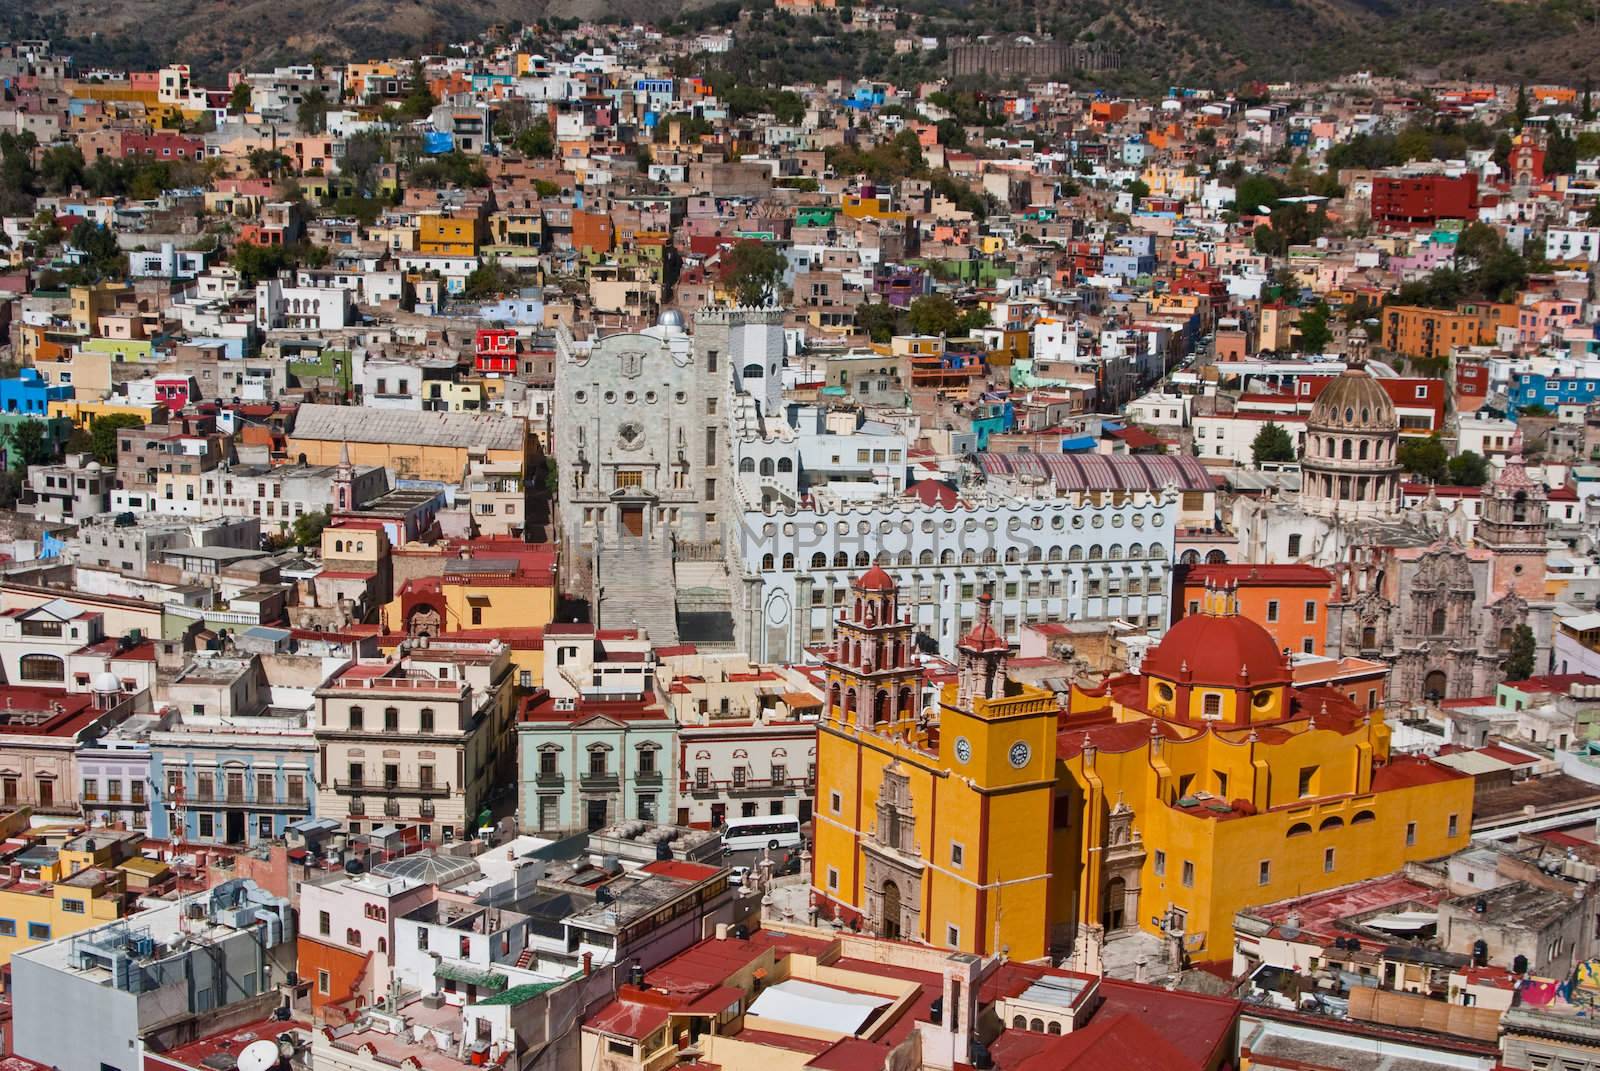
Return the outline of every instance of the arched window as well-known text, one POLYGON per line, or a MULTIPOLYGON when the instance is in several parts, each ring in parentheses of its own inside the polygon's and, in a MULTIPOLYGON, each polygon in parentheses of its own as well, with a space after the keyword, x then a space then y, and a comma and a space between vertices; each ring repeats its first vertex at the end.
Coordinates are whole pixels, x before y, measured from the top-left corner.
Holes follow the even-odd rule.
POLYGON ((1369 625, 1362 628, 1361 636, 1361 646, 1363 650, 1371 650, 1376 649, 1377 645, 1376 639, 1377 635, 1377 629, 1373 626, 1369 625))
POLYGON ((953 565, 956 561, 956 556, 953 549, 944 549, 940 555, 940 565, 953 565))
POLYGON ((848 552, 840 551, 835 553, 833 563, 835 568, 849 568, 849 557, 848 552))
POLYGON ((771 553, 765 553, 761 560, 761 570, 765 572, 773 570, 775 563, 775 556, 771 553))
POLYGON ((1108 558, 1111 560, 1122 560, 1122 547, 1118 544, 1111 544, 1108 549, 1108 558))
POLYGON ((1322 821, 1319 826, 1319 831, 1324 831, 1343 828, 1344 824, 1343 819, 1337 816, 1330 816, 1322 821))
POLYGON ((1043 561, 1043 550, 1039 546, 1035 545, 1029 548, 1027 555, 1027 559, 1030 563, 1043 561))
POLYGON ((895 559, 897 565, 901 567, 908 567, 912 565, 912 553, 908 550, 899 553, 895 559))
POLYGON ((1043 1028, 1043 1023, 1042 1019, 1036 1017, 1029 1020, 1029 1030, 1035 1032, 1042 1032, 1043 1028))
POLYGON ((1309 834, 1313 831, 1309 823, 1300 822, 1293 825, 1287 830, 1286 837, 1291 838, 1309 834))
POLYGON ((1350 438, 1345 438, 1342 443, 1341 454, 1342 459, 1348 460, 1353 458, 1353 442, 1350 438))
POLYGON ((1088 559, 1094 561, 1103 559, 1104 555, 1104 551, 1102 545, 1098 544, 1092 544, 1088 550, 1088 559))
POLYGON ((858 551, 855 557, 855 566, 858 568, 868 568, 871 564, 871 558, 868 552, 864 551, 858 551))
POLYGON ((26 654, 20 658, 20 676, 23 681, 32 682, 64 682, 64 661, 59 657, 40 654, 26 654))
POLYGON ((1447 614, 1445 609, 1441 607, 1434 610, 1431 617, 1430 628, 1431 635, 1441 635, 1446 631, 1447 623, 1447 614))
POLYGON ((742 374, 744 379, 753 379, 764 378, 765 374, 765 369, 760 363, 751 363, 744 366, 742 374))
POLYGON ((1009 547, 1005 552, 1005 560, 1006 564, 1017 564, 1020 560, 1020 554, 1018 548, 1014 547, 1009 547))
POLYGON ((791 571, 795 569, 795 555, 792 553, 784 553, 782 560, 782 569, 785 571, 791 571))
POLYGON ((1052 1020, 1047 1025, 1047 1034, 1052 1035, 1061 1035, 1061 1026, 1060 1022, 1056 1020, 1052 1020))
POLYGON ((928 549, 925 549, 918 553, 918 565, 930 566, 935 564, 936 558, 934 552, 928 549))
POLYGON ((1026 1029, 1027 1021, 1025 1017, 1021 1015, 1018 1015, 1014 1017, 1012 1025, 1014 1029, 1021 1030, 1026 1029))
POLYGON ((1369 457, 1369 441, 1363 440, 1359 446, 1359 458, 1366 461, 1369 457))
POLYGON ((763 458, 760 464, 760 474, 763 476, 772 476, 775 472, 775 464, 772 458, 763 458))
POLYGON ((777 460, 777 470, 781 475, 793 472, 793 463, 790 458, 784 457, 777 460))
POLYGON ((1061 546, 1051 546, 1048 552, 1048 560, 1051 562, 1060 562, 1063 558, 1063 552, 1061 546))
POLYGON ((1138 543, 1134 543, 1129 546, 1127 556, 1131 560, 1143 559, 1144 554, 1144 549, 1142 544, 1138 543))
POLYGON ((739 473, 754 473, 756 469, 755 460, 748 456, 740 459, 739 468, 739 473))
POLYGON ((993 547, 984 549, 981 556, 984 564, 996 564, 998 561, 998 552, 993 547))
POLYGON ((1353 825, 1363 824, 1375 821, 1375 815, 1373 811, 1369 810, 1361 810, 1351 817, 1350 824, 1353 825))
POLYGON ((827 555, 821 552, 817 552, 812 555, 810 562, 810 568, 815 569, 824 569, 827 565, 827 555))
POLYGON ((1073 546, 1070 550, 1068 555, 1069 561, 1080 561, 1084 560, 1085 554, 1083 548, 1079 546, 1073 546))
POLYGON ((977 554, 973 549, 967 548, 962 551, 961 560, 963 564, 977 564, 977 554))

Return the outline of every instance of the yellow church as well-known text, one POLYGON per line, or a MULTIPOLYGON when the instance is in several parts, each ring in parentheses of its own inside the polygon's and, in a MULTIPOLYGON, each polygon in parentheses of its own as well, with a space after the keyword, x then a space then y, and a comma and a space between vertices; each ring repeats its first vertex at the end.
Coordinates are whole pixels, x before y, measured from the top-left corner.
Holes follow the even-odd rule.
POLYGON ((1469 842, 1473 780, 1424 758, 1390 754, 1390 732, 1381 711, 1361 710, 1335 689, 1294 687, 1289 660, 1262 626, 1239 615, 1232 590, 1207 590, 1200 612, 1181 619, 1145 657, 1140 673, 1115 676, 1096 689, 1073 688, 1066 711, 1050 692, 1007 680, 1009 643, 994 630, 985 596, 974 629, 959 643, 958 678, 942 687, 933 708, 920 705, 921 670, 911 661, 913 625, 899 607, 894 579, 875 567, 854 582, 826 668, 827 703, 819 729, 812 900, 819 914, 883 936, 1020 959, 1073 954, 1092 964, 1104 939, 1135 927, 1171 939, 1192 963, 1231 958, 1233 915, 1242 908, 1383 875, 1410 861, 1446 856, 1469 842))

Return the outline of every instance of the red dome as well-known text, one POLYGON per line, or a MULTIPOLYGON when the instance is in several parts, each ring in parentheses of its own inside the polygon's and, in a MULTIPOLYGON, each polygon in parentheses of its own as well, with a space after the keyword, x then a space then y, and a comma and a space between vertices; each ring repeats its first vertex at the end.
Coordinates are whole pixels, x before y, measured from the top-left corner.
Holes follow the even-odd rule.
POLYGON ((1227 688, 1292 683, 1292 674, 1286 658, 1269 632, 1256 622, 1236 614, 1222 616, 1202 613, 1181 618, 1143 659, 1143 673, 1172 681, 1227 688))
POLYGON ((853 586, 859 591, 892 592, 898 587, 892 577, 879 566, 874 565, 857 579, 853 586))

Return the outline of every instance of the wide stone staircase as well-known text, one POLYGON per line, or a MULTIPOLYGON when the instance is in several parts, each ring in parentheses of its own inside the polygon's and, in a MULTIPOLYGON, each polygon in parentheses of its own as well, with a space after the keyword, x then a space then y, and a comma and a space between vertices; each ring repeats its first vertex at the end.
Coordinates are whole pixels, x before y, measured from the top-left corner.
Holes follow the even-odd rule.
POLYGON ((644 628, 653 645, 670 645, 679 642, 672 551, 669 542, 622 536, 612 538, 596 547, 594 577, 596 590, 591 604, 597 608, 596 620, 599 628, 644 628))

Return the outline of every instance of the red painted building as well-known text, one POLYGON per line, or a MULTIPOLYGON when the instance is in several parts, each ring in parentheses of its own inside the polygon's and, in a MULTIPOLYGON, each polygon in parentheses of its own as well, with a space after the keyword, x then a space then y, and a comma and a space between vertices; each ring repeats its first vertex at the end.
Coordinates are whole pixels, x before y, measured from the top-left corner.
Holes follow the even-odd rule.
MULTIPOLYGON (((1447 385, 1443 380, 1432 378, 1394 377, 1373 379, 1389 396, 1395 407, 1402 434, 1424 435, 1443 430, 1446 412, 1447 385)), ((1301 411, 1309 412, 1309 406, 1337 377, 1319 376, 1307 377, 1296 380, 1296 404, 1301 411)))
POLYGON ((1371 219, 1380 228, 1407 229, 1430 228, 1443 219, 1472 219, 1477 201, 1478 180, 1476 174, 1469 173, 1458 176, 1438 175, 1418 175, 1378 176, 1373 179, 1371 219))
POLYGON ((511 329, 494 328, 477 330, 475 338, 475 368, 478 373, 510 375, 517 371, 517 332, 511 329))
POLYGON ((167 131, 157 131, 149 133, 122 133, 120 141, 121 154, 125 157, 141 156, 167 160, 181 159, 200 160, 204 154, 204 140, 167 131))

